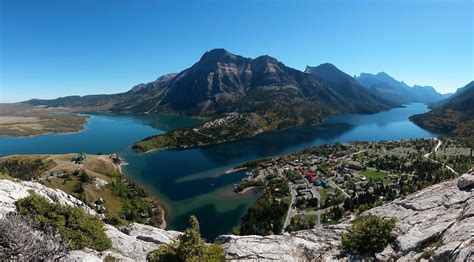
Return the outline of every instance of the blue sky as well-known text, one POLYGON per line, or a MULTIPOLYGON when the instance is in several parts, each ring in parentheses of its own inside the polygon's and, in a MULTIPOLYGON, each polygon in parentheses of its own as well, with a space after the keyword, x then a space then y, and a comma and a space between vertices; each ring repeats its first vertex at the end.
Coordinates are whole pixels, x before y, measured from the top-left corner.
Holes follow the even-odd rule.
POLYGON ((251 57, 267 54, 275 57, 287 65, 302 70, 308 65, 317 65, 328 61, 351 75, 367 72, 373 73, 384 71, 396 78, 410 84, 432 85, 441 92, 451 92, 474 79, 474 1, 403 0, 383 1, 265 1, 261 0, 245 1, 211 1, 91 0, 0 0, 0 102, 12 102, 35 98, 54 98, 60 96, 123 92, 138 83, 151 81, 165 73, 178 72, 190 66, 200 58, 205 51, 215 48, 225 48, 233 53, 251 57))

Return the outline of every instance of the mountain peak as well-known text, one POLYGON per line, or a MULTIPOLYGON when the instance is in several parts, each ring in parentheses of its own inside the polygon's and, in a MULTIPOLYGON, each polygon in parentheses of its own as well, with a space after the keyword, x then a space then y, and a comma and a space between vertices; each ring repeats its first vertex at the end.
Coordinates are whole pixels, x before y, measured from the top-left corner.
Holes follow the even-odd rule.
POLYGON ((212 61, 223 61, 221 62, 231 61, 236 59, 236 56, 229 52, 225 49, 221 48, 217 48, 206 52, 207 53, 204 53, 200 60, 201 61, 211 62, 212 61))
POLYGON ((270 63, 271 64, 277 64, 278 62, 279 61, 275 58, 268 55, 263 55, 254 59, 254 62, 257 64, 261 63, 266 64, 270 63))

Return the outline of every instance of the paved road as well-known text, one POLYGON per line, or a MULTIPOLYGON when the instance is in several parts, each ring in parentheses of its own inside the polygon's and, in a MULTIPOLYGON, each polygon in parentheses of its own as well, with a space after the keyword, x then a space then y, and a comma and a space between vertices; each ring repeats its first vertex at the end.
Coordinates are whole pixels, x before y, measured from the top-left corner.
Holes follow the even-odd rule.
POLYGON ((287 214, 284 225, 283 229, 284 228, 286 228, 289 224, 291 222, 291 218, 293 218, 297 213, 296 209, 293 208, 293 207, 297 193, 293 186, 289 186, 291 187, 290 193, 291 197, 291 201, 287 214))

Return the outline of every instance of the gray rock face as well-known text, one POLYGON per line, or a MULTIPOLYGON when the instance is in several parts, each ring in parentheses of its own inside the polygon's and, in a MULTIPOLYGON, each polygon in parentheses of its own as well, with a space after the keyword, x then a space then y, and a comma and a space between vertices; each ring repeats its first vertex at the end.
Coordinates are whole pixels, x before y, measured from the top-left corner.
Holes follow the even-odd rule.
POLYGON ((120 230, 110 225, 105 225, 105 232, 112 242, 112 248, 102 252, 98 252, 90 249, 78 250, 69 252, 68 255, 61 259, 63 261, 102 261, 107 258, 111 259, 112 258, 118 261, 146 261, 147 254, 156 249, 161 244, 170 243, 178 238, 181 233, 176 231, 168 231, 137 223, 133 223, 128 226, 123 228, 120 230))
POLYGON ((464 189, 474 187, 474 171, 472 170, 468 173, 464 174, 459 178, 458 182, 458 186, 460 189, 464 189))
POLYGON ((172 242, 178 238, 182 233, 177 231, 160 229, 152 226, 137 223, 133 223, 121 229, 121 231, 128 235, 135 237, 138 239, 148 242, 151 242, 157 244, 168 244, 172 242))
POLYGON ((93 215, 97 215, 96 212, 81 201, 74 197, 60 190, 49 188, 42 185, 38 183, 32 182, 22 181, 16 182, 6 179, 2 179, 0 182, 0 218, 7 214, 7 213, 15 211, 16 209, 14 202, 18 200, 26 197, 30 195, 29 190, 33 191, 38 194, 46 198, 51 202, 58 203, 63 205, 74 206, 79 207, 83 209, 88 213, 93 215))
POLYGON ((446 257, 450 259, 465 261, 469 261, 470 255, 469 249, 472 249, 474 233, 473 207, 474 203, 473 194, 472 190, 460 190, 457 185, 459 180, 452 180, 440 184, 434 185, 404 198, 398 199, 388 204, 374 208, 364 213, 377 215, 383 217, 397 217, 397 224, 394 230, 397 237, 393 247, 396 252, 395 258, 410 259, 415 259, 419 257, 423 254, 433 253, 433 258, 441 259, 446 257))
MULTIPOLYGON (((170 243, 179 237, 182 233, 175 231, 168 231, 145 225, 134 223, 125 227, 120 230, 110 225, 105 225, 105 232, 112 242, 112 248, 103 252, 99 252, 88 249, 71 251, 60 260, 65 261, 102 261, 106 258, 113 258, 120 261, 146 261, 147 254, 157 248, 161 244, 170 243)), ((49 201, 65 205, 80 207, 90 214, 97 215, 96 212, 81 201, 60 190, 48 188, 38 183, 21 181, 17 182, 5 179, 0 181, 0 218, 10 212, 14 212, 16 209, 14 202, 28 196, 31 190, 40 195, 46 197, 49 201)))
POLYGON ((340 244, 339 239, 342 232, 344 232, 348 224, 339 224, 331 226, 321 226, 311 230, 298 231, 291 234, 267 236, 237 236, 229 235, 219 236, 215 242, 222 244, 226 254, 226 259, 231 260, 246 260, 250 261, 255 260, 274 260, 283 261, 308 260, 317 260, 330 256, 330 253, 334 247, 340 244))
MULTIPOLYGON (((414 194, 366 211, 363 215, 373 214, 383 217, 397 217, 397 224, 393 231, 397 239, 381 253, 376 255, 381 261, 397 260, 403 261, 414 260, 429 256, 432 261, 448 260, 459 261, 472 261, 474 252, 474 206, 473 189, 467 190, 458 188, 458 179, 431 186, 414 194)), ((220 236, 215 241, 221 243, 225 250, 227 260, 284 260, 288 261, 301 260, 347 260, 354 259, 341 252, 340 236, 348 227, 353 218, 349 218, 339 224, 331 226, 320 226, 310 230, 298 231, 290 234, 277 236, 220 236)))

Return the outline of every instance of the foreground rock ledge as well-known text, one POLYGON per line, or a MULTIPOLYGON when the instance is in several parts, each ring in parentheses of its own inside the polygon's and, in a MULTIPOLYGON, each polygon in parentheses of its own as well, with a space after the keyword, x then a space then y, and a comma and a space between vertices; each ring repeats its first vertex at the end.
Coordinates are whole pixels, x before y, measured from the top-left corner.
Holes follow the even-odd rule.
MULTIPOLYGON (((472 261, 474 257, 474 212, 473 183, 474 173, 470 172, 457 179, 431 186, 416 193, 381 206, 368 210, 363 214, 372 214, 384 217, 397 217, 397 224, 393 231, 396 236, 396 241, 376 257, 382 261, 394 260, 417 260, 428 254, 433 261, 472 261)), ((270 236, 244 236, 224 235, 217 237, 216 242, 222 244, 228 260, 261 261, 275 260, 282 261, 304 261, 311 260, 322 261, 355 259, 341 251, 340 242, 340 235, 346 231, 354 217, 350 217, 338 224, 319 226, 313 229, 294 232, 289 234, 270 236)), ((102 261, 107 258, 123 261, 145 261, 147 254, 161 245, 174 241, 181 233, 176 231, 164 230, 142 224, 132 223, 126 227, 119 229, 109 225, 104 226, 106 233, 112 241, 112 248, 103 252, 97 252, 89 249, 70 251, 61 261, 102 261)), ((29 196, 29 189, 47 197, 50 201, 83 208, 88 212, 94 214, 85 204, 62 191, 48 188, 34 182, 16 182, 8 180, 0 180, 0 216, 15 211, 14 201, 29 196)))

